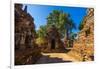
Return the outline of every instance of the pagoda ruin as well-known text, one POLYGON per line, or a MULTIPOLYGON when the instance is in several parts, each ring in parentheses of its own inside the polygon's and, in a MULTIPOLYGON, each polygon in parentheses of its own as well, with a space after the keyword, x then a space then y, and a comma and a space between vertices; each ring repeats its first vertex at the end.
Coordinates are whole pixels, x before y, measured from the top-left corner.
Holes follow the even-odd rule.
POLYGON ((56 25, 50 25, 52 26, 48 27, 47 32, 47 36, 46 34, 47 40, 47 46, 46 51, 49 52, 63 52, 65 48, 64 47, 62 40, 61 42, 60 34, 55 26, 56 25))
POLYGON ((16 65, 31 64, 36 62, 39 57, 41 56, 40 51, 40 50, 36 44, 35 42, 36 36, 35 28, 34 21, 33 17, 27 12, 27 7, 26 5, 24 9, 23 10, 23 5, 21 4, 15 4, 15 10, 14 8, 15 16, 15 65, 16 65))
POLYGON ((33 45, 32 44, 34 43, 35 35, 35 29, 34 20, 29 13, 28 14, 26 9, 27 7, 26 5, 24 10, 22 10, 22 5, 16 4, 15 7, 15 46, 16 50, 18 48, 22 49, 21 48, 23 49, 27 47, 32 47, 33 45))
POLYGON ((78 57, 79 55, 80 59, 78 60, 83 61, 89 61, 94 60, 94 9, 93 8, 89 8, 88 10, 87 8, 87 14, 84 18, 83 23, 83 27, 80 31, 77 36, 77 38, 75 41, 74 39, 73 48, 71 51, 73 53, 74 51, 74 54, 72 55, 76 56, 75 53, 76 51, 78 57))

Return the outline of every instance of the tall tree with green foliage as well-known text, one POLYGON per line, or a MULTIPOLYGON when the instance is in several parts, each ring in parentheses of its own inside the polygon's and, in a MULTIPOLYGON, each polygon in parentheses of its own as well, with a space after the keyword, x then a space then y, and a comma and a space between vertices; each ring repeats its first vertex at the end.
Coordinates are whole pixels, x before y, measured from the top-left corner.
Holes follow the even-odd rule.
POLYGON ((75 24, 74 23, 70 17, 70 15, 65 13, 63 11, 55 10, 54 10, 48 15, 47 20, 47 26, 49 26, 53 24, 54 26, 55 24, 55 26, 58 30, 60 34, 61 32, 62 37, 66 36, 67 38, 69 36, 70 32, 70 30, 71 32, 74 27, 75 29, 75 24))
POLYGON ((61 13, 59 17, 58 29, 60 29, 60 34, 61 32, 63 37, 64 36, 67 34, 67 29, 68 31, 67 27, 68 19, 68 15, 64 13, 61 13))
POLYGON ((65 24, 67 21, 67 14, 63 13, 63 11, 54 10, 48 15, 47 20, 47 26, 55 25, 56 28, 60 30, 58 30, 59 32, 59 34, 60 32, 62 36, 64 36, 65 30, 65 24))

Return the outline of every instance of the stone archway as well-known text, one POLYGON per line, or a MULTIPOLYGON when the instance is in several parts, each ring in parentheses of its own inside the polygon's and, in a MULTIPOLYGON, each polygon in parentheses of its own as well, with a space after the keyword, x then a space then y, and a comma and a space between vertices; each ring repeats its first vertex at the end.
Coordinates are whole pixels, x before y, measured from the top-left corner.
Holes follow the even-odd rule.
POLYGON ((55 39, 52 39, 51 42, 51 49, 55 49, 55 39))

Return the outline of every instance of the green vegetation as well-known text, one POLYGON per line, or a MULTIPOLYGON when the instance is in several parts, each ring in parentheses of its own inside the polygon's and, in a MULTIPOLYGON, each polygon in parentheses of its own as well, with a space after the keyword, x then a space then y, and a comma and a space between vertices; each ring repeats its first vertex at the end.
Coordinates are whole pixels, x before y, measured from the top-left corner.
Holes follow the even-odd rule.
POLYGON ((44 45, 48 42, 47 41, 45 38, 39 37, 36 39, 36 43, 40 46, 44 45))
POLYGON ((45 40, 44 39, 46 37, 47 28, 53 25, 58 29, 58 32, 60 33, 61 36, 61 38, 66 38, 67 40, 70 40, 70 37, 71 37, 71 33, 74 33, 72 32, 73 29, 76 29, 75 23, 73 22, 73 20, 71 19, 69 12, 67 15, 66 13, 63 12, 64 11, 54 10, 49 14, 46 19, 47 19, 47 25, 44 25, 44 26, 40 26, 39 30, 37 31, 37 35, 38 35, 37 42, 38 44, 45 43, 45 40), (42 41, 43 39, 44 41, 42 41), (66 37, 67 37, 67 38, 66 37))
POLYGON ((72 32, 73 31, 71 30, 76 28, 74 23, 72 19, 70 18, 70 14, 67 14, 62 11, 54 10, 48 15, 47 20, 47 25, 41 26, 40 27, 40 28, 37 32, 38 36, 40 37, 44 37, 46 34, 46 29, 52 25, 56 25, 55 26, 58 30, 60 34, 61 32, 62 36, 66 36, 64 35, 68 33, 68 32, 72 32))
POLYGON ((45 24, 44 26, 40 26, 39 30, 37 32, 38 37, 42 37, 42 38, 46 36, 46 32, 47 26, 45 24))
POLYGON ((81 30, 83 29, 85 20, 86 17, 84 17, 82 21, 80 23, 78 29, 81 30))
POLYGON ((81 22, 79 26, 79 30, 82 30, 84 25, 83 26, 83 22, 81 22))
POLYGON ((67 14, 62 11, 54 10, 55 11, 51 11, 53 12, 49 14, 47 18, 47 26, 49 26, 53 24, 54 25, 55 25, 59 32, 59 34, 60 32, 62 37, 63 37, 67 36, 67 38, 69 34, 67 34, 71 31, 72 31, 73 28, 75 28, 75 25, 73 21, 70 17, 70 14, 67 14))

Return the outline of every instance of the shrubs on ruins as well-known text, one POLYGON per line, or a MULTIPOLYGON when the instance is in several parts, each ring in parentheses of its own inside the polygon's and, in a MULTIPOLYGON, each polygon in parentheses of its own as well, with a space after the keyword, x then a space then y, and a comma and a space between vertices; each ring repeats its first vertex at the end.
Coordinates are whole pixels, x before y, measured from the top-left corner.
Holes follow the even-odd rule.
POLYGON ((42 37, 38 37, 36 40, 36 44, 37 44, 39 48, 43 48, 44 46, 44 49, 47 45, 47 39, 42 37))
POLYGON ((77 29, 82 30, 84 26, 83 21, 83 19, 79 25, 79 28, 77 29))

